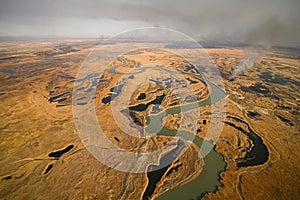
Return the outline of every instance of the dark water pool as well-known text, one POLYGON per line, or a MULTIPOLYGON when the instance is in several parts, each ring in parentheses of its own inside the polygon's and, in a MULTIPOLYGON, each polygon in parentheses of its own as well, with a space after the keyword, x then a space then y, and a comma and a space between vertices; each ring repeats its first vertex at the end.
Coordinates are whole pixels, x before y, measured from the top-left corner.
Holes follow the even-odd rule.
POLYGON ((64 154, 70 151, 74 146, 73 144, 71 145, 70 145, 63 149, 58 151, 56 151, 49 153, 48 157, 49 155, 49 157, 53 157, 57 159, 63 155, 64 154))
POLYGON ((54 165, 53 164, 49 164, 47 168, 44 173, 45 174, 49 173, 53 167, 54 165))
POLYGON ((0 69, 0 72, 4 73, 9 74, 11 75, 16 73, 14 70, 10 69, 0 69))
POLYGON ((129 107, 130 110, 139 111, 145 111, 151 104, 155 104, 153 105, 157 104, 160 105, 165 97, 166 96, 163 92, 163 94, 158 96, 153 100, 145 104, 137 104, 139 105, 129 107))
POLYGON ((269 152, 266 146, 263 141, 254 131, 248 124, 248 123, 239 118, 232 116, 227 116, 227 117, 245 125, 246 125, 248 130, 246 130, 243 128, 232 122, 224 121, 227 125, 231 126, 240 131, 247 136, 252 141, 254 146, 251 150, 247 152, 244 158, 241 158, 236 160, 238 168, 239 167, 243 167, 254 166, 263 164, 268 161, 269 156, 269 152))
POLYGON ((137 99, 138 100, 142 100, 146 98, 146 93, 140 93, 140 94, 137 99))

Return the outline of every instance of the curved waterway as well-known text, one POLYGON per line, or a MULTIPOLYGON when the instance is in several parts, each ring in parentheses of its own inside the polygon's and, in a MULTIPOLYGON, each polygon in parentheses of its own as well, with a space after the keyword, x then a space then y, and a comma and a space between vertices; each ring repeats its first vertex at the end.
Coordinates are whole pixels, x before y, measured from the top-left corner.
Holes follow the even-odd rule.
MULTIPOLYGON (((213 149, 204 159, 204 165, 201 173, 195 178, 191 181, 181 186, 176 187, 166 192, 160 196, 155 199, 159 200, 180 199, 199 199, 208 192, 212 192, 216 191, 217 187, 221 186, 219 174, 225 170, 226 164, 222 155, 217 152, 213 149)), ((147 125, 150 119, 152 125, 153 124, 157 126, 153 127, 146 127, 153 131, 160 130, 157 135, 170 136, 177 136, 182 138, 193 142, 200 149, 204 141, 210 145, 214 145, 213 144, 200 138, 191 133, 184 131, 171 130, 165 127, 161 127, 161 123, 165 114, 161 112, 160 114, 149 116, 147 118, 147 125)), ((209 82, 206 83, 210 89, 210 94, 213 95, 213 98, 210 97, 204 100, 197 102, 185 105, 174 107, 166 110, 165 113, 174 114, 187 111, 204 106, 211 105, 219 101, 225 97, 225 92, 215 85, 209 82)))
MULTIPOLYGON (((219 186, 221 186, 220 178, 219 174, 225 170, 226 164, 222 155, 213 149, 204 159, 205 164, 202 169, 201 173, 191 181, 181 186, 176 187, 164 193, 155 199, 159 200, 180 199, 182 200, 187 199, 200 199, 204 195, 209 192, 215 192, 219 186)), ((160 113, 155 115, 147 116, 147 124, 151 124, 155 126, 145 128, 160 135, 167 136, 175 136, 180 137, 186 140, 192 141, 200 149, 204 142, 210 145, 214 145, 208 141, 204 140, 197 136, 191 133, 184 131, 171 130, 166 127, 162 126, 161 122, 166 113, 169 114, 174 114, 184 112, 204 106, 211 105, 221 100, 226 96, 224 91, 212 83, 207 81, 206 82, 210 90, 211 96, 204 100, 197 102, 184 105, 180 105, 175 107, 170 108, 160 113)), ((113 74, 117 74, 116 70, 118 66, 109 70, 109 73, 113 74)), ((146 68, 142 68, 142 69, 131 74, 135 74, 143 72, 146 68)), ((126 60, 122 58, 122 65, 126 65, 126 60)))

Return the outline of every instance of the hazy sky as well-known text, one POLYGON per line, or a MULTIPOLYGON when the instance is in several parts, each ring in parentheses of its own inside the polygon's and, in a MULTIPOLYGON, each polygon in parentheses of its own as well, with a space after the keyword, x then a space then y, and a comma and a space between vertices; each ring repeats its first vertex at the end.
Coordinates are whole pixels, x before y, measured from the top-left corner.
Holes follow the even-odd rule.
POLYGON ((81 36, 90 36, 111 35, 130 29, 148 26, 157 26, 171 28, 182 32, 196 38, 214 40, 257 40, 269 40, 267 42, 294 45, 300 45, 300 13, 300 0, 184 0, 0 0, 0 36, 7 36, 81 36))

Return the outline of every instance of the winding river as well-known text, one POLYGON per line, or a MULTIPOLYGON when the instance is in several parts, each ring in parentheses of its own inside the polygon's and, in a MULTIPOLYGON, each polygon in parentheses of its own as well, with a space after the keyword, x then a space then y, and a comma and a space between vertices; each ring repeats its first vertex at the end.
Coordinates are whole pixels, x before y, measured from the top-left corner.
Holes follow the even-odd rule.
MULTIPOLYGON (((225 170, 226 164, 221 154, 220 154, 213 149, 204 159, 205 164, 203 167, 202 171, 196 178, 189 182, 183 185, 170 190, 166 192, 157 198, 157 200, 182 199, 200 199, 203 195, 207 193, 216 191, 217 187, 221 186, 219 174, 225 170)), ((162 118, 165 116, 164 113, 159 113, 161 114, 148 116, 146 120, 151 120, 152 124, 156 124, 155 129, 160 130, 157 135, 170 136, 177 136, 182 138, 186 140, 192 141, 200 149, 204 141, 205 142, 210 145, 214 145, 213 144, 200 138, 191 133, 184 131, 171 130, 165 127, 161 127, 162 118)), ((181 106, 174 107, 166 110, 165 112, 169 114, 174 114, 187 111, 204 106, 211 105, 219 101, 225 97, 225 92, 215 85, 207 81, 208 86, 210 89, 210 93, 214 95, 214 98, 208 98, 201 101, 181 106)), ((154 127, 148 127, 152 130, 154 127)))
MULTIPOLYGON (((201 173, 195 178, 189 182, 181 186, 179 186, 169 190, 157 198, 157 200, 182 199, 200 199, 204 195, 209 192, 215 192, 219 186, 221 186, 219 173, 225 170, 226 164, 222 155, 217 152, 213 149, 204 159, 205 165, 204 165, 201 173)), ((211 142, 204 140, 197 136, 191 133, 184 131, 171 130, 166 127, 162 126, 161 122, 166 113, 170 114, 174 114, 191 110, 197 108, 205 106, 211 105, 219 101, 225 97, 225 92, 211 82, 206 82, 210 90, 210 94, 213 95, 213 98, 210 97, 201 101, 184 105, 182 105, 170 108, 161 113, 155 115, 147 116, 147 124, 152 124, 152 126, 146 127, 152 131, 150 132, 155 132, 155 130, 160 130, 157 135, 170 136, 175 136, 180 137, 186 140, 192 141, 200 149, 203 143, 207 143, 207 145, 213 145, 211 142)), ((108 72, 112 74, 117 74, 116 69, 121 66, 112 67, 108 72)), ((127 73, 130 74, 136 74, 141 73, 147 69, 143 68, 135 72, 127 73)), ((126 63, 126 59, 119 58, 122 63, 123 67, 126 63)))

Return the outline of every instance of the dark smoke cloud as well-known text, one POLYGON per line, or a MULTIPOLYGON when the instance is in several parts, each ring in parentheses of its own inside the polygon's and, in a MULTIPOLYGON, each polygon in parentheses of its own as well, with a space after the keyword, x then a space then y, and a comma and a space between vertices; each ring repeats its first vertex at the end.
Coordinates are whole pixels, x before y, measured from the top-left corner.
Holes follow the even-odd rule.
POLYGON ((270 48, 272 44, 275 44, 281 41, 283 41, 288 42, 284 39, 289 39, 288 30, 284 24, 280 21, 276 15, 270 17, 257 27, 249 32, 246 38, 246 42, 254 46, 258 46, 266 49, 270 48))
POLYGON ((57 0, 2 0, 0 3, 0 35, 45 35, 70 36, 96 36, 100 34, 114 34, 126 29, 135 28, 143 26, 156 26, 172 28, 183 32, 199 39, 220 40, 245 40, 252 41, 251 37, 266 38, 273 44, 280 44, 296 46, 300 44, 299 12, 300 4, 298 0, 254 0, 250 1, 242 0, 212 0, 208 1, 200 0, 151 0, 146 1, 136 0, 65 0, 61 1, 57 0), (267 32, 256 33, 258 29, 267 29, 267 32), (267 34, 269 30, 277 36, 267 34), (268 26, 264 27, 264 21, 268 26), (254 32, 256 36, 250 36, 254 32))
POLYGON ((245 51, 245 57, 236 67, 232 72, 231 77, 230 75, 229 80, 233 80, 239 75, 243 74, 246 69, 250 69, 254 67, 255 63, 265 54, 267 50, 271 48, 273 44, 278 44, 282 43, 287 44, 290 40, 288 32, 286 27, 276 15, 275 15, 268 18, 262 23, 254 29, 250 31, 247 35, 245 39, 246 43, 249 45, 245 51))

